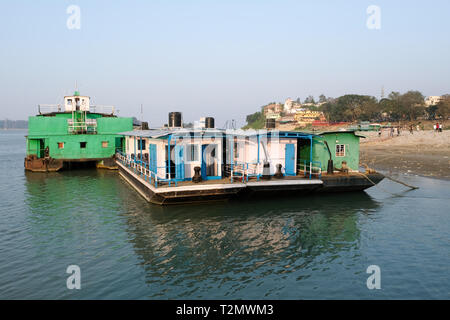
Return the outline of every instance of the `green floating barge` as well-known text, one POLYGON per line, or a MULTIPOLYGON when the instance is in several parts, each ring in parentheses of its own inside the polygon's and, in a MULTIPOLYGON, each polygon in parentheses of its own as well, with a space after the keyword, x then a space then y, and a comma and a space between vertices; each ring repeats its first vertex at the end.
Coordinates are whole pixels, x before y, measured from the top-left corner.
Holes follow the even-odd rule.
POLYGON ((133 130, 133 118, 116 117, 113 106, 96 106, 90 105, 90 97, 81 95, 76 91, 73 96, 64 96, 64 105, 38 105, 39 115, 29 117, 29 125, 26 145, 27 153, 24 163, 25 169, 34 172, 47 172, 58 171, 79 164, 94 163, 98 168, 118 169, 114 159, 116 152, 122 150, 124 143, 124 136, 118 132, 133 130))

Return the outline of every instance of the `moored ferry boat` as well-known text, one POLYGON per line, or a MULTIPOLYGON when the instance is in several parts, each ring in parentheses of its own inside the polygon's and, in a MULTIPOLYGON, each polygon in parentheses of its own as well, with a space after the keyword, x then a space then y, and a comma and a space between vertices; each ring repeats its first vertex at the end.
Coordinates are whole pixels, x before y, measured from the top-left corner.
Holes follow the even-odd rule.
POLYGON ((359 172, 359 141, 361 137, 353 131, 340 131, 315 134, 304 132, 265 130, 256 131, 222 130, 211 127, 192 129, 183 128, 179 125, 155 130, 138 130, 123 132, 125 139, 125 148, 117 153, 116 160, 120 175, 149 202, 162 205, 249 197, 283 195, 303 195, 315 192, 361 191, 380 182, 385 176, 375 172, 359 172))
POLYGON ((29 117, 29 123, 26 148, 27 148, 27 155, 24 162, 25 169, 34 172, 44 172, 57 171, 63 168, 82 163, 91 163, 100 168, 117 169, 114 157, 117 150, 122 150, 124 138, 119 132, 133 129, 133 118, 116 117, 113 106, 96 106, 90 105, 90 96, 81 96, 77 90, 73 96, 65 96, 63 105, 38 105, 38 115, 29 117))

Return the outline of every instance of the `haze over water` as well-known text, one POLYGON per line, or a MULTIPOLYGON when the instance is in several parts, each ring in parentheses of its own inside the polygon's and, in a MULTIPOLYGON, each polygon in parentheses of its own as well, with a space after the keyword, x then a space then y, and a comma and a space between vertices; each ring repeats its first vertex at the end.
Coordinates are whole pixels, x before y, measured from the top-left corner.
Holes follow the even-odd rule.
POLYGON ((49 174, 25 173, 23 167, 26 131, 0 131, 0 172, 0 299, 7 299, 209 299, 266 299, 354 298, 449 299, 450 231, 448 212, 450 181, 411 176, 400 177, 407 183, 419 186, 419 190, 404 192, 405 188, 387 181, 365 192, 241 202, 229 202, 200 205, 161 207, 149 204, 113 171, 82 170, 49 174), (66 267, 74 264, 81 267, 81 290, 68 290, 66 286, 66 267), (368 265, 378 265, 381 269, 381 290, 369 290, 366 285, 368 265))

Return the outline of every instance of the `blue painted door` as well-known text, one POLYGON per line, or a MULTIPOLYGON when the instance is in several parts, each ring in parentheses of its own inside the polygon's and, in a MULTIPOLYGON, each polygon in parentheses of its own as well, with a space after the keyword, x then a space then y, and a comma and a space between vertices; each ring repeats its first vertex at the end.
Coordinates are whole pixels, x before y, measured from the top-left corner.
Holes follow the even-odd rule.
POLYGON ((155 173, 157 173, 157 152, 156 145, 154 144, 150 144, 149 147, 149 166, 151 171, 155 173))
POLYGON ((180 179, 184 180, 185 179, 184 160, 184 146, 178 145, 175 148, 175 170, 176 176, 175 174, 176 179, 180 179))
POLYGON ((295 175, 295 148, 294 144, 286 144, 285 155, 285 171, 286 175, 295 175))
POLYGON ((202 145, 201 160, 201 175, 203 180, 206 180, 207 176, 207 166, 205 156, 205 150, 207 146, 208 145, 202 145))

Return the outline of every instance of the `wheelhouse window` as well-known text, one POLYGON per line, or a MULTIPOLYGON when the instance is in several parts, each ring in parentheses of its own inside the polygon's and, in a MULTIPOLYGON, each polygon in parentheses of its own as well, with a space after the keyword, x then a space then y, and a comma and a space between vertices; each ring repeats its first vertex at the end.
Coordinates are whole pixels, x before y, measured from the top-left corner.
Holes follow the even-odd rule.
POLYGON ((86 149, 87 142, 80 142, 80 148, 84 149, 85 147, 86 149))
POLYGON ((336 157, 344 157, 345 155, 345 145, 343 144, 337 144, 336 147, 336 157))
POLYGON ((58 142, 57 145, 58 145, 58 149, 64 149, 64 142, 58 142))
POLYGON ((108 146, 108 141, 102 141, 102 148, 107 148, 108 146))

